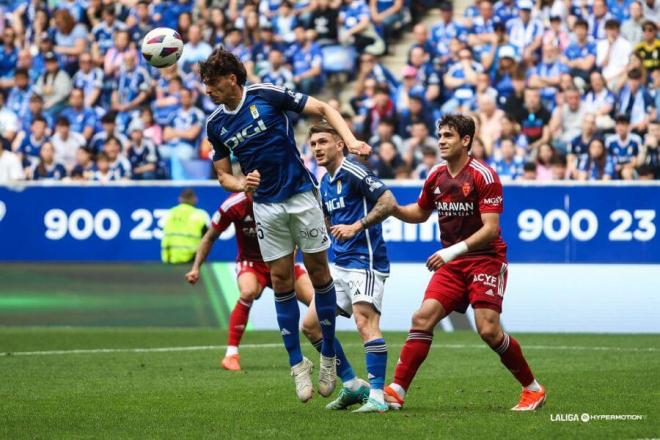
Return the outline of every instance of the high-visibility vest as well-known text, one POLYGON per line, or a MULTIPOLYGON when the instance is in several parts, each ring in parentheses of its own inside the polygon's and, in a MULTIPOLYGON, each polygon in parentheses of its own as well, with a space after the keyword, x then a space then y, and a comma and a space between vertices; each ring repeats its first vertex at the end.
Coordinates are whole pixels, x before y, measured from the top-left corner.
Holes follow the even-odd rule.
POLYGON ((208 214, 204 211, 184 203, 173 208, 169 211, 163 231, 163 238, 161 242, 161 258, 163 262, 173 264, 184 263, 192 261, 199 245, 205 228, 208 224, 209 218, 208 214))

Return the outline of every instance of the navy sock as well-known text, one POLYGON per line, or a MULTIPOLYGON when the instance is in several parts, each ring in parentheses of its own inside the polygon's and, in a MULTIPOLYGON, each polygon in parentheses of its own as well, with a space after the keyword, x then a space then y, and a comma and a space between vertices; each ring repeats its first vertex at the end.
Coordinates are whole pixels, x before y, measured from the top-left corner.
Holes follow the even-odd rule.
POLYGON ((335 356, 334 340, 335 338, 335 323, 337 306, 336 305, 336 295, 334 283, 332 280, 325 286, 319 287, 315 287, 315 301, 316 309, 321 328, 323 338, 323 342, 321 350, 322 355, 328 357, 335 356))
MULTIPOLYGON (((356 378, 354 371, 350 363, 346 357, 340 342, 335 336, 334 343, 334 347, 336 355, 337 362, 336 371, 337 369, 337 374, 344 383, 348 381, 356 378)), ((313 343, 312 344, 317 351, 321 352, 321 350, 323 339, 319 339, 319 340, 313 343)))
POLYGON ((383 389, 386 371, 387 361, 387 346, 383 338, 378 338, 365 343, 364 346, 366 354, 366 365, 368 373, 368 377, 371 389, 383 389))
POLYGON ((294 366, 303 360, 300 344, 298 327, 299 323, 300 313, 295 292, 291 291, 292 292, 275 293, 275 305, 278 323, 285 347, 288 353, 290 366, 294 366))

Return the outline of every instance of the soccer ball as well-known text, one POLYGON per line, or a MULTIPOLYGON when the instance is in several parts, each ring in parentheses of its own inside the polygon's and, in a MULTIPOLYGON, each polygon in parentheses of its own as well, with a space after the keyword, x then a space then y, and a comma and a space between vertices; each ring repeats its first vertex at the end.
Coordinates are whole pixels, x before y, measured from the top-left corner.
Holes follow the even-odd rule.
POLYGON ((145 36, 142 42, 141 49, 142 54, 147 61, 153 66, 159 68, 168 67, 176 63, 182 54, 183 50, 183 42, 179 33, 172 29, 164 27, 160 27, 152 30, 145 36))

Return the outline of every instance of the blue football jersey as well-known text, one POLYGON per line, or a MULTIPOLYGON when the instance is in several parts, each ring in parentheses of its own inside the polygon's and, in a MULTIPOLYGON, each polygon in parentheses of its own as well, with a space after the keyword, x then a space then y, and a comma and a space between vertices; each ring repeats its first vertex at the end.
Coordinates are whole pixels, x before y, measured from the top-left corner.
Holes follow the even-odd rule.
MULTIPOLYGON (((389 188, 362 165, 350 159, 345 159, 333 177, 328 174, 323 176, 320 187, 325 215, 329 217, 331 225, 346 224, 352 224, 366 216, 376 203, 379 197, 389 188)), ((383 237, 381 224, 376 224, 345 241, 333 240, 333 251, 335 255, 335 264, 340 267, 350 269, 360 269, 373 270, 384 273, 389 273, 389 261, 385 244, 383 237)))
POLYGON ((270 203, 281 202, 296 194, 312 190, 316 185, 316 181, 305 167, 295 143, 293 128, 286 114, 287 111, 301 113, 307 101, 307 95, 269 84, 256 84, 244 88, 243 97, 238 107, 231 112, 222 105, 207 119, 207 136, 214 149, 214 161, 220 160, 233 154, 237 158, 244 175, 258 169, 262 181, 254 194, 254 201, 260 203, 270 203))

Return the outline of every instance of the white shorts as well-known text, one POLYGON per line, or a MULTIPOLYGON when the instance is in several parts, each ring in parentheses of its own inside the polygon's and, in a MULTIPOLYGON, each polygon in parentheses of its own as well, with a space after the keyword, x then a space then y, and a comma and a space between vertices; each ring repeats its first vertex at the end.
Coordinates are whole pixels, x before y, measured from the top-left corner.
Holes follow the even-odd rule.
POLYGON ((293 253, 296 243, 303 253, 314 253, 326 250, 332 245, 326 229, 324 215, 320 203, 314 192, 310 191, 292 196, 283 202, 273 203, 254 203, 253 207, 256 223, 257 235, 262 256, 264 261, 269 262, 293 253))
POLYGON ((352 316, 352 305, 359 302, 363 302, 371 304, 379 314, 381 312, 385 281, 389 275, 371 270, 351 269, 347 269, 333 265, 333 276, 335 287, 337 305, 342 315, 348 316, 352 316))

